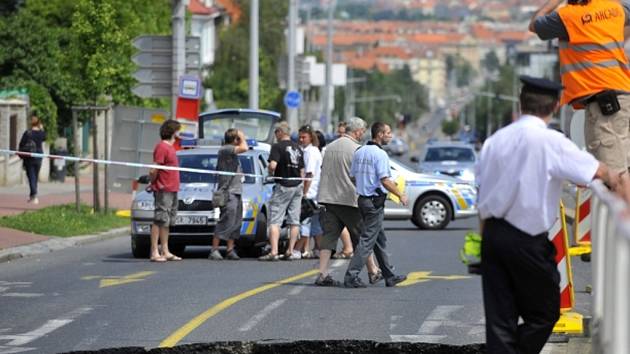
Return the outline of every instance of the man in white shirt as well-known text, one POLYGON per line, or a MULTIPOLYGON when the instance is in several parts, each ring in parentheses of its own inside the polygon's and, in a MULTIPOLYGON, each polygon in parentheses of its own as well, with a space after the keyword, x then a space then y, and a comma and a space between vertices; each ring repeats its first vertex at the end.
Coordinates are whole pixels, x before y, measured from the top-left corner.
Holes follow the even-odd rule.
POLYGON ((524 86, 520 94, 521 118, 497 132, 484 143, 476 170, 479 182, 478 205, 483 238, 481 271, 486 322, 487 353, 539 353, 550 335, 560 313, 559 275, 555 261, 555 248, 548 238, 548 232, 557 218, 563 181, 568 180, 579 185, 586 185, 596 178, 602 179, 612 187, 616 187, 618 176, 588 153, 581 150, 561 133, 547 128, 547 124, 558 109, 561 86, 548 80, 522 76, 524 86), (522 325, 517 324, 520 316, 523 320, 522 325))

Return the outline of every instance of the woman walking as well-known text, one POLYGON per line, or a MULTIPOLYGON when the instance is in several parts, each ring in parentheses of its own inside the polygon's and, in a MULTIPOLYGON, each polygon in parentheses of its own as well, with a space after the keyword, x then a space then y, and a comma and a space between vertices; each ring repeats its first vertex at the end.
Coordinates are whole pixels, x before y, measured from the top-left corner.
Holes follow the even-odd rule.
MULTIPOLYGON (((25 131, 22 136, 19 145, 19 150, 24 152, 43 153, 43 149, 42 145, 46 138, 46 133, 40 120, 37 116, 33 115, 31 118, 31 128, 25 131)), ((23 164, 29 183, 30 193, 28 201, 29 203, 38 204, 39 202, 37 194, 39 172, 41 168, 42 158, 32 157, 23 157, 23 164)))

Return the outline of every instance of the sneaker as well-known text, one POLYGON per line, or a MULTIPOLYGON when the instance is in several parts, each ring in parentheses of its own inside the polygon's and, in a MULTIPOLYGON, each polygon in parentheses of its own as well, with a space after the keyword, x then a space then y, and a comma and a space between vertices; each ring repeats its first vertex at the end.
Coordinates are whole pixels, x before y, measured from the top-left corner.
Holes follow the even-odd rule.
POLYGON ((240 258, 236 252, 235 250, 229 250, 231 251, 227 252, 226 257, 228 260, 240 260, 240 258))
POLYGON ((370 284, 375 284, 379 282, 384 279, 384 278, 381 271, 380 270, 376 273, 369 273, 368 275, 370 284))
POLYGON ((393 287, 407 279, 407 276, 401 275, 396 275, 398 276, 393 276, 387 279, 385 279, 385 283, 387 287, 393 287))
POLYGON ((218 250, 212 250, 208 258, 211 260, 222 260, 224 259, 218 250))
POLYGON ((338 286, 341 284, 339 282, 334 280, 331 275, 328 275, 324 277, 323 274, 320 273, 314 283, 316 286, 329 287, 333 287, 338 286))
POLYGON ((294 251, 290 254, 287 254, 283 255, 282 260, 289 261, 298 260, 302 258, 301 255, 302 254, 298 251, 294 251))
POLYGON ((302 259, 315 259, 318 257, 312 252, 307 251, 307 252, 302 253, 302 256, 301 254, 302 259))
POLYGON ((344 280, 344 286, 347 288, 365 288, 368 286, 358 277, 354 277, 356 278, 348 279, 344 280))
POLYGON ((267 254, 258 258, 259 261, 279 261, 280 259, 281 258, 277 255, 275 255, 270 253, 268 254, 267 254))

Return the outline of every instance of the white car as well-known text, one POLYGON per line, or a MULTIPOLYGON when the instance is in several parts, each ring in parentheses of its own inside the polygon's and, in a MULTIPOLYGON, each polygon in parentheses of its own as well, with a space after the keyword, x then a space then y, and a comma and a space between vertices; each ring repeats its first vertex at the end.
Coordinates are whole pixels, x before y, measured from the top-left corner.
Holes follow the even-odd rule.
POLYGON ((401 220, 408 219, 421 229, 443 229, 454 219, 473 217, 477 215, 476 202, 476 188, 472 183, 445 176, 432 175, 413 172, 410 168, 395 160, 390 160, 390 164, 394 181, 398 180, 400 175, 405 181, 405 192, 408 196, 409 202, 407 207, 388 199, 385 206, 385 218, 391 220, 401 220))

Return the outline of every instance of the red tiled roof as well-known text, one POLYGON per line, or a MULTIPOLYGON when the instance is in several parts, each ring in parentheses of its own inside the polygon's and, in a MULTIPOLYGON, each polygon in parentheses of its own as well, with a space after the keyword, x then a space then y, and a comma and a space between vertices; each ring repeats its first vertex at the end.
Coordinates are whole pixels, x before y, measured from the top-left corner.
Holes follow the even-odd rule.
POLYGON ((242 14, 241 8, 239 6, 236 1, 232 0, 216 0, 217 4, 225 9, 230 17, 235 24, 239 21, 242 14))

